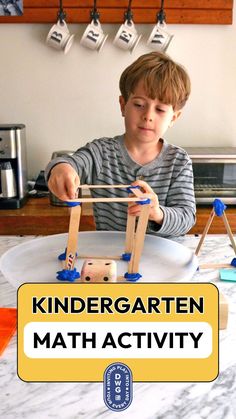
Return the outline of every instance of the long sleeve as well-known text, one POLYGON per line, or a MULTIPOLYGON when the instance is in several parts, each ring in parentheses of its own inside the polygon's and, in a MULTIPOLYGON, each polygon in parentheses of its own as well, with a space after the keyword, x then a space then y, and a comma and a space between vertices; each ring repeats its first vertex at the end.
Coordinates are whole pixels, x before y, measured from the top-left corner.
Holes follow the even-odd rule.
POLYGON ((161 226, 153 222, 149 222, 149 228, 150 232, 157 233, 162 236, 179 236, 187 233, 195 223, 196 207, 195 202, 193 182, 193 174, 191 161, 189 159, 179 172, 176 177, 173 178, 168 191, 166 199, 166 205, 159 205, 165 215, 161 226))

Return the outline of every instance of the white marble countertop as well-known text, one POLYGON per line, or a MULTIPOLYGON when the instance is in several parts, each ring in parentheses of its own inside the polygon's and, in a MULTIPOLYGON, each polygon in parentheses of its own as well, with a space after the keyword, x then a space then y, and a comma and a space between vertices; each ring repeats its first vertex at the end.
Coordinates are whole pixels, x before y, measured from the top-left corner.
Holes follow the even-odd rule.
MULTIPOLYGON (((227 330, 220 331, 220 374, 215 381, 208 383, 134 383, 134 395, 132 404, 125 412, 111 412, 105 405, 103 401, 103 388, 102 383, 27 383, 20 380, 16 372, 16 336, 14 336, 9 345, 0 359, 0 418, 9 419, 27 418, 40 419, 52 418, 71 419, 84 418, 88 419, 105 418, 179 419, 236 419, 236 283, 221 282, 218 278, 218 270, 206 270, 196 273, 192 279, 193 282, 214 282, 227 298, 229 305, 229 318, 227 330)), ((227 235, 208 235, 204 243, 199 256, 199 263, 228 263, 235 257, 227 235)), ((5 279, 0 272, 0 307, 16 307, 16 291, 5 279)), ((22 237, 6 236, 0 236, 0 255, 13 246, 33 238, 29 236, 22 237)), ((197 245, 199 238, 192 236, 177 239, 177 241, 194 250, 197 245)))

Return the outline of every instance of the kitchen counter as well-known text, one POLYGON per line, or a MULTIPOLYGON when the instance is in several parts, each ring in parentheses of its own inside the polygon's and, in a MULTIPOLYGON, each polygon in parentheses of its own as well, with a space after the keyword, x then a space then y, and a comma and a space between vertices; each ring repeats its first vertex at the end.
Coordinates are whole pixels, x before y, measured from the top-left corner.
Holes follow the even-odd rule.
MULTIPOLYGON (((67 207, 63 207, 50 205, 48 197, 38 198, 33 198, 31 197, 23 208, 14 210, 0 210, 0 235, 43 235, 64 233, 68 231, 70 209, 67 207)), ((206 206, 197 206, 197 220, 195 226, 190 230, 189 234, 201 234, 203 231, 212 209, 211 205, 206 206)), ((80 231, 95 231, 92 204, 82 204, 82 213, 80 225, 80 231)), ((214 234, 225 234, 225 227, 221 217, 215 217, 210 228, 209 233, 214 234)), ((236 233, 236 206, 229 206, 226 211, 227 216, 233 233, 236 233)))
MULTIPOLYGON (((33 418, 38 419, 56 418, 61 419, 95 418, 160 419, 236 419, 236 412, 236 313, 236 283, 219 282, 217 270, 207 270, 197 272, 192 279, 192 282, 214 282, 229 301, 229 320, 227 329, 220 331, 220 375, 215 381, 208 383, 134 383, 134 395, 132 404, 126 411, 117 413, 107 409, 103 401, 103 388, 102 383, 27 383, 20 380, 16 372, 16 336, 14 336, 9 345, 0 359, 0 418, 9 419, 29 419, 33 418)), ((231 261, 234 256, 228 237, 224 235, 208 235, 204 243, 199 256, 199 263, 221 262, 226 263, 231 261)), ((0 273, 0 307, 16 307, 16 291, 0 273)), ((33 237, 0 236, 0 254, 15 245, 31 239, 33 237)), ((196 248, 199 238, 190 235, 176 240, 193 249, 196 248)))

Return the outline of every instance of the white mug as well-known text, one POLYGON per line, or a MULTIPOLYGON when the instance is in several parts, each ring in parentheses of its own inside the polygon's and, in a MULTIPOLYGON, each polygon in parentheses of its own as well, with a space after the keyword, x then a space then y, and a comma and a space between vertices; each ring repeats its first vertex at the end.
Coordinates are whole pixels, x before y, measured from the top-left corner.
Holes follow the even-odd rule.
POLYGON ((86 28, 81 39, 80 44, 84 46, 93 50, 97 50, 99 52, 102 48, 108 36, 108 35, 103 32, 101 25, 99 21, 95 22, 93 19, 91 22, 86 28))
POLYGON ((47 37, 46 42, 48 45, 59 50, 63 50, 65 54, 68 52, 73 42, 74 35, 73 34, 71 35, 69 31, 65 21, 60 22, 60 19, 50 30, 47 37))
POLYGON ((167 49, 173 37, 173 35, 172 35, 165 30, 166 25, 165 23, 161 24, 158 22, 154 27, 151 33, 147 42, 147 46, 148 44, 152 49, 165 52, 167 49))
POLYGON ((143 35, 138 35, 134 24, 132 20, 129 23, 127 19, 120 27, 117 33, 113 42, 114 45, 120 48, 125 50, 129 50, 132 53, 140 40, 142 36, 143 35))

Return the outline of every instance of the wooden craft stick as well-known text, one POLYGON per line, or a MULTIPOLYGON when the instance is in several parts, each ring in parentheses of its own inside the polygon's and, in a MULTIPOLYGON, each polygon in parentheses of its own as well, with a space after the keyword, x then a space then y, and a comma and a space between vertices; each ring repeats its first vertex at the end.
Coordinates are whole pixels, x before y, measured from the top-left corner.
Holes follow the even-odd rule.
POLYGON ((111 260, 122 260, 121 256, 100 256, 84 255, 78 255, 77 258, 80 259, 96 259, 100 260, 98 259, 111 260))
POLYGON ((229 264, 217 263, 219 264, 215 263, 209 263, 207 264, 203 264, 199 265, 199 268, 202 269, 213 269, 230 268, 234 268, 235 270, 235 267, 228 263, 229 264))
POLYGON ((135 231, 136 221, 137 217, 133 215, 128 214, 127 220, 126 233, 125 249, 125 253, 132 253, 134 243, 135 231))
POLYGON ((220 293, 219 298, 219 329, 226 329, 228 320, 228 303, 225 297, 222 293, 220 293))
POLYGON ((130 185, 125 185, 121 184, 115 185, 94 185, 82 184, 84 185, 80 185, 79 184, 78 189, 101 189, 118 188, 128 188, 132 186, 130 185))
POLYGON ((68 202, 78 202, 83 203, 102 202, 138 202, 142 200, 148 199, 152 199, 152 195, 143 193, 141 197, 137 197, 117 198, 119 197, 113 198, 102 197, 100 198, 80 198, 76 199, 68 200, 68 202))
POLYGON ((125 276, 117 276, 117 281, 120 282, 122 281, 123 282, 127 280, 123 277, 125 276))
POLYGON ((226 215, 224 211, 222 215, 222 216, 224 223, 226 229, 232 245, 233 249, 236 255, 236 247, 234 239, 230 226, 228 222, 227 216, 226 215))
POLYGON ((139 265, 140 259, 144 244, 145 235, 147 227, 150 209, 150 204, 146 204, 148 205, 143 205, 141 209, 141 213, 139 217, 138 223, 135 236, 133 251, 131 259, 128 266, 128 273, 137 273, 139 269, 139 265))
POLYGON ((211 212, 210 216, 209 217, 206 225, 200 240, 196 249, 195 254, 197 256, 199 252, 205 238, 212 222, 215 215, 215 213, 214 208, 211 212))
MULTIPOLYGON (((126 235, 125 252, 130 253, 132 253, 134 244, 135 233, 136 221, 137 217, 132 215, 130 215, 128 214, 127 220, 126 235)), ((143 197, 143 192, 138 188, 134 188, 133 190, 132 188, 132 192, 137 198, 143 197)))
POLYGON ((81 210, 81 205, 77 205, 77 206, 71 208, 70 220, 69 227, 68 240, 67 245, 66 258, 65 269, 72 270, 74 267, 75 262, 76 258, 76 254, 78 242, 78 231, 80 222, 81 210))

